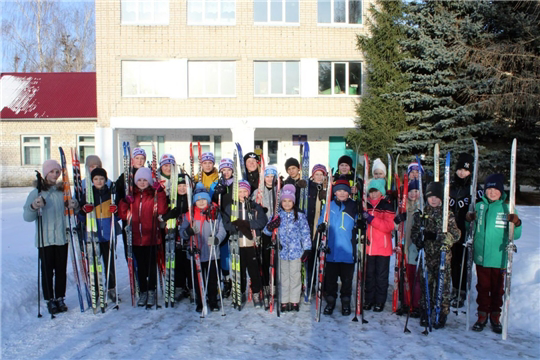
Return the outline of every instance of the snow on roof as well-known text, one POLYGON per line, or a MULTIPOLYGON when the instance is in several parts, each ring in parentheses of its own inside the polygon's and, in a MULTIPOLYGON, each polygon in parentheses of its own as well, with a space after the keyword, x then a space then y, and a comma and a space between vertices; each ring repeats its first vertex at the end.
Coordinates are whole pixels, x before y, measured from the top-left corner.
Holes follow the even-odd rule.
POLYGON ((0 73, 0 119, 24 119, 33 118, 37 119, 54 118, 97 118, 96 83, 96 72, 82 73, 71 72, 67 73, 0 73))

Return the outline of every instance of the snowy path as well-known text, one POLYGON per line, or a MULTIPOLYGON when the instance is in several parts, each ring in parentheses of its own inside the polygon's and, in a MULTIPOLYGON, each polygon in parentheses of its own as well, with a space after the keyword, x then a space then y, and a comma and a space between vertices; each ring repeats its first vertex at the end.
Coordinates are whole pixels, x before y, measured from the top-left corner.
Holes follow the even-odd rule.
MULTIPOLYGON (((247 358, 289 358, 293 359, 316 358, 342 359, 347 358, 382 358, 455 359, 540 358, 540 231, 540 207, 518 207, 525 225, 522 239, 518 240, 512 291, 511 322, 508 341, 504 341, 487 327, 482 333, 465 332, 465 315, 450 315, 446 328, 424 336, 416 318, 410 320, 411 335, 402 333, 405 318, 391 314, 391 300, 383 313, 366 312, 367 324, 353 323, 350 317, 341 317, 339 301, 333 317, 322 316, 320 324, 314 321, 314 307, 302 307, 300 313, 286 313, 280 318, 247 304, 241 312, 232 309, 227 301, 225 318, 219 313, 210 313, 206 319, 200 319, 193 306, 184 300, 173 309, 148 310, 130 307, 126 264, 122 255, 118 262, 118 277, 122 302, 119 310, 112 310, 104 314, 93 315, 90 309, 80 314, 70 263, 66 303, 70 310, 51 321, 42 305, 43 318, 37 319, 37 252, 33 245, 33 224, 22 221, 22 207, 29 188, 0 189, 1 206, 2 280, 1 287, 2 357, 6 359, 21 358, 65 359, 94 358, 247 358)), ((474 324, 474 312, 470 320, 474 324)))

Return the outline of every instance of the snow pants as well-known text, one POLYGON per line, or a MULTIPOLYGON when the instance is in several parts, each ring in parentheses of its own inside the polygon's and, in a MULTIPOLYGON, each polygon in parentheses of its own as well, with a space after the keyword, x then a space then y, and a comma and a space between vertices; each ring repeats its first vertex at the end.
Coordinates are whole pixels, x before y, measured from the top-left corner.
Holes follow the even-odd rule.
POLYGON ((366 255, 366 265, 365 298, 365 304, 383 304, 386 302, 389 283, 388 279, 389 273, 390 256, 374 256, 366 255))
POLYGON ((150 246, 133 246, 133 254, 136 260, 137 266, 137 272, 140 292, 142 293, 146 292, 150 290, 156 290, 157 278, 156 251, 156 247, 162 245, 152 245, 150 246))
POLYGON ((261 241, 262 245, 261 245, 260 249, 262 260, 261 264, 262 266, 262 282, 263 286, 269 286, 270 272, 270 263, 271 249, 269 248, 271 244, 271 237, 263 233, 261 236, 261 241))
POLYGON ((43 296, 46 301, 53 299, 61 298, 65 297, 67 273, 68 245, 66 244, 61 246, 53 245, 39 248, 39 257, 41 261, 41 277, 43 296))
MULTIPOLYGON (((107 274, 109 267, 109 257, 110 241, 105 242, 99 242, 99 246, 101 255, 103 259, 105 274, 107 274)), ((114 289, 116 285, 115 268, 115 263, 114 265, 115 257, 115 249, 111 249, 110 264, 110 269, 108 283, 108 289, 114 289)))
POLYGON ((302 264, 301 259, 289 260, 280 260, 280 288, 279 292, 281 296, 281 303, 298 303, 300 300, 302 290, 301 271, 302 264))
POLYGON ((246 272, 247 271, 251 280, 251 288, 253 293, 259 293, 262 287, 262 283, 260 273, 260 269, 255 249, 252 245, 251 247, 240 247, 240 263, 241 283, 241 287, 242 293, 245 293, 247 281, 246 272))
POLYGON ((188 290, 192 288, 191 279, 191 268, 190 261, 187 256, 186 251, 181 248, 177 247, 175 251, 175 287, 179 287, 188 290))
MULTIPOLYGON (((414 281, 416 274, 416 265, 408 264, 406 269, 409 285, 411 290, 412 308, 417 310, 420 306, 420 302, 422 290, 422 277, 421 273, 419 273, 415 284, 414 281)), ((406 304, 409 305, 411 304, 406 304)))
MULTIPOLYGON (((203 279, 203 287, 206 282, 206 279, 208 275, 208 278, 207 290, 206 294, 209 304, 216 304, 218 300, 218 290, 217 271, 214 260, 205 262, 201 262, 201 275, 203 279), (211 272, 208 274, 209 270, 211 272)), ((193 266, 195 286, 196 298, 198 304, 202 304, 200 294, 198 277, 196 271, 196 265, 194 260, 193 266)))
POLYGON ((341 280, 341 287, 340 294, 342 299, 347 298, 351 299, 352 291, 352 282, 354 274, 355 263, 341 263, 327 262, 325 270, 325 277, 324 281, 325 289, 326 296, 330 297, 337 298, 338 284, 338 276, 341 280))
POLYGON ((506 270, 497 268, 490 268, 476 265, 478 280, 476 287, 478 292, 477 303, 479 312, 492 313, 501 312, 501 308, 503 304, 505 274, 506 270))

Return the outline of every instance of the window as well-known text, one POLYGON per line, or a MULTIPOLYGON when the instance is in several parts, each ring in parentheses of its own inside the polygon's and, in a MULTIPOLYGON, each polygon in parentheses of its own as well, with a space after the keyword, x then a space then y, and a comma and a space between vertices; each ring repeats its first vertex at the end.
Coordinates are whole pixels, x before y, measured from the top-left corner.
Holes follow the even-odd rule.
MULTIPOLYGON (((21 145, 22 165, 41 165, 45 161, 51 158, 51 137, 49 136, 31 135, 33 136, 22 136, 21 145)), ((44 176, 47 174, 41 174, 44 176)))
POLYGON ((222 140, 221 135, 214 135, 214 155, 216 162, 216 164, 219 164, 219 162, 221 159, 221 144, 222 140))
POLYGON ((354 96, 361 95, 361 62, 319 62, 319 95, 350 95, 354 96))
POLYGON ((278 145, 279 141, 277 140, 269 140, 267 141, 268 149, 268 164, 271 165, 276 165, 278 162, 278 145))
POLYGON ((235 0, 188 0, 187 7, 188 5, 188 25, 235 25, 235 0))
POLYGON ((169 96, 168 90, 170 86, 169 82, 170 76, 169 72, 168 61, 122 61, 122 97, 165 97, 169 96))
POLYGON ((121 25, 169 25, 169 0, 121 0, 121 25))
POLYGON ((95 137, 92 135, 80 135, 77 137, 78 151, 81 165, 82 164, 84 164, 87 156, 96 154, 95 153, 95 137))
POLYGON ((151 163, 153 155, 153 148, 155 147, 157 152, 156 154, 158 166, 159 166, 159 161, 161 157, 164 153, 164 146, 165 136, 155 136, 149 135, 151 136, 137 136, 136 138, 137 142, 137 146, 145 150, 147 163, 151 163))
POLYGON ((318 0, 318 23, 341 24, 362 24, 362 4, 361 0, 318 0))
POLYGON ((299 23, 299 0, 254 0, 254 23, 271 23, 275 24, 286 23, 299 23))
POLYGON ((300 91, 300 62, 296 61, 284 62, 264 62, 254 62, 254 67, 255 95, 278 96, 299 95, 300 91))
POLYGON ((236 65, 234 61, 190 61, 188 64, 188 84, 189 97, 233 97, 236 95, 235 86, 235 73, 236 65))

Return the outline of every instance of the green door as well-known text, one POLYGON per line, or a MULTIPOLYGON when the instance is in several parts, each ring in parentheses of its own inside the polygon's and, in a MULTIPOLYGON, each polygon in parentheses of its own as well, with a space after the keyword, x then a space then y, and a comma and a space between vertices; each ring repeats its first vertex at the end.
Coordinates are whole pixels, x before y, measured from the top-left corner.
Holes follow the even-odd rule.
POLYGON ((338 136, 329 136, 329 163, 330 169, 334 168, 333 174, 337 171, 338 167, 337 163, 340 157, 344 155, 350 156, 353 160, 353 166, 356 166, 356 157, 354 151, 351 149, 347 148, 346 142, 344 137, 338 136))

